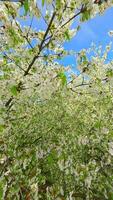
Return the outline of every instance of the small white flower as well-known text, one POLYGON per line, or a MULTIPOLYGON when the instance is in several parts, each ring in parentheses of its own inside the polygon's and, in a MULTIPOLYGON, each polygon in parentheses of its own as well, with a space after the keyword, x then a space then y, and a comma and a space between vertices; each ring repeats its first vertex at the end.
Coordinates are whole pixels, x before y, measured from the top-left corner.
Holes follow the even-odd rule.
POLYGON ((10 174, 10 170, 9 170, 3 175, 8 176, 10 174))
POLYGON ((111 38, 113 35, 113 30, 112 30, 108 32, 108 34, 111 38))
POLYGON ((109 142, 109 150, 108 148, 109 153, 113 156, 113 142, 109 142))
POLYGON ((92 178, 93 177, 89 176, 85 179, 85 184, 89 189, 91 185, 92 178))
POLYGON ((36 191, 38 187, 37 184, 38 183, 35 183, 31 185, 31 189, 34 193, 36 191))
POLYGON ((107 51, 110 51, 111 47, 110 45, 107 45, 106 48, 107 51))

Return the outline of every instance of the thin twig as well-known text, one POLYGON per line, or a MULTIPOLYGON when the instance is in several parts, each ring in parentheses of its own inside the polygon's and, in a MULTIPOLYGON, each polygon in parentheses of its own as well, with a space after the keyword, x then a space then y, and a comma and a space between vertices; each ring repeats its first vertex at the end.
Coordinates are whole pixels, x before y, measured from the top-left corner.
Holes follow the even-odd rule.
MULTIPOLYGON (((71 21, 81 14, 82 13, 84 12, 85 8, 82 7, 80 11, 73 16, 67 21, 63 24, 61 26, 59 29, 64 27, 66 25, 71 21)), ((45 41, 46 41, 52 38, 54 36, 52 35, 51 35, 47 37, 45 41)))
POLYGON ((34 17, 34 16, 33 14, 31 21, 27 34, 27 39, 29 34, 29 33, 32 26, 33 21, 34 17))
POLYGON ((4 57, 5 56, 12 62, 14 62, 14 64, 18 67, 23 71, 25 72, 25 71, 21 66, 16 63, 15 62, 15 60, 11 58, 4 52, 3 55, 4 53, 4 57))

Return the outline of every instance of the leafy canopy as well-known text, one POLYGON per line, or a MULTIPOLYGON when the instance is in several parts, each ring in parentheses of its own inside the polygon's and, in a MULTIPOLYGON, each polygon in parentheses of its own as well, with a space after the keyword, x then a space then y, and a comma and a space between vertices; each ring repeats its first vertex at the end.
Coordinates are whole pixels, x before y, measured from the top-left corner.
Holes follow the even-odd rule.
POLYGON ((64 41, 71 39, 80 30, 80 23, 90 19, 97 14, 102 14, 107 8, 112 6, 112 1, 72 0, 48 0, 36 1, 26 0, 19 3, 2 1, 0 4, 0 17, 1 21, 0 26, 0 99, 0 173, 1 177, 0 182, 0 199, 7 200, 39 200, 66 200, 75 199, 79 200, 83 199, 92 200, 113 200, 113 108, 113 61, 107 61, 108 54, 110 50, 110 45, 107 46, 104 52, 99 48, 93 46, 88 50, 84 49, 78 53, 71 51, 66 51, 63 46, 64 41), (70 67, 61 66, 57 61, 65 56, 77 54, 77 63, 79 74, 75 74, 70 67), (70 27, 76 18, 79 24, 73 29, 70 27), (43 22, 43 27, 40 31, 40 27, 43 22))

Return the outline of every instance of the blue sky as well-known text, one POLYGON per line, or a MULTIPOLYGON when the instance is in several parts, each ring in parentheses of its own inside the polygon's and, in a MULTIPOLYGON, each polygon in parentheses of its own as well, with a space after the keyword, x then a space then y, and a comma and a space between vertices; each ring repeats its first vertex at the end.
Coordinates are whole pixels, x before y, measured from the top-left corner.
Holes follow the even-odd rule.
MULTIPOLYGON (((102 45, 104 50, 104 48, 105 46, 111 42, 109 41, 113 41, 113 38, 109 37, 108 32, 111 30, 113 30, 113 8, 110 8, 106 10, 103 15, 99 15, 94 18, 80 24, 81 28, 78 32, 76 36, 70 41, 68 41, 65 43, 64 44, 65 49, 70 50, 72 49, 73 50, 78 52, 79 51, 84 48, 88 48, 91 46, 92 42, 96 44, 96 46, 102 45)), ((67 57, 59 61, 62 64, 66 66, 69 65, 76 65, 75 56, 67 56, 67 57)), ((37 30, 41 29, 45 29, 45 25, 43 20, 37 22, 37 21, 34 17, 32 27, 37 29, 37 30)), ((21 21, 21 25, 30 25, 31 21, 29 17, 28 17, 26 21, 21 21)), ((76 27, 78 24, 78 20, 74 22, 72 27, 76 27)), ((109 59, 113 58, 113 54, 112 51, 109 55, 109 59)), ((35 42, 34 40, 34 44, 35 46, 35 42)))
MULTIPOLYGON (((109 30, 113 30, 113 8, 110 8, 109 10, 108 8, 104 14, 100 16, 96 16, 96 17, 86 22, 84 22, 81 24, 81 28, 75 37, 70 41, 65 43, 64 45, 67 50, 72 49, 78 52, 79 51, 84 48, 86 48, 86 49, 90 47, 92 42, 96 44, 97 46, 102 45, 104 49, 104 47, 111 41, 113 42, 113 38, 109 37, 108 32, 109 30)), ((59 62, 63 64, 65 65, 74 64, 75 64, 75 57, 69 57, 69 56, 66 58, 59 62)), ((110 60, 112 57, 113 59, 113 55, 112 51, 109 55, 110 60)))

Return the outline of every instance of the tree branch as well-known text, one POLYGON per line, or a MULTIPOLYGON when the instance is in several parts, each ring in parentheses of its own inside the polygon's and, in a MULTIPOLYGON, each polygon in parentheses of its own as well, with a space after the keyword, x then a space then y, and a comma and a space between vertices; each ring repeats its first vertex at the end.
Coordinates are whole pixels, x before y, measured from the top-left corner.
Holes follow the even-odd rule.
POLYGON ((39 56, 39 55, 42 50, 43 43, 45 42, 45 39, 49 31, 51 26, 56 14, 56 12, 54 12, 52 16, 49 24, 47 28, 43 38, 39 46, 39 50, 37 55, 35 56, 34 57, 28 67, 24 74, 25 77, 29 72, 32 66, 36 60, 39 56))
POLYGON ((25 72, 25 71, 21 66, 14 62, 16 61, 11 58, 4 52, 5 53, 3 53, 5 57, 6 57, 18 67, 23 71, 25 72))
MULTIPOLYGON (((78 13, 77 13, 73 16, 67 21, 63 24, 62 24, 60 28, 62 28, 66 25, 71 21, 77 17, 78 16, 85 11, 85 9, 82 5, 82 7, 78 13)), ((51 35, 47 37, 45 41, 49 40, 50 39, 54 36, 52 35, 51 35)), ((48 46, 48 43, 47 44, 48 46)))

